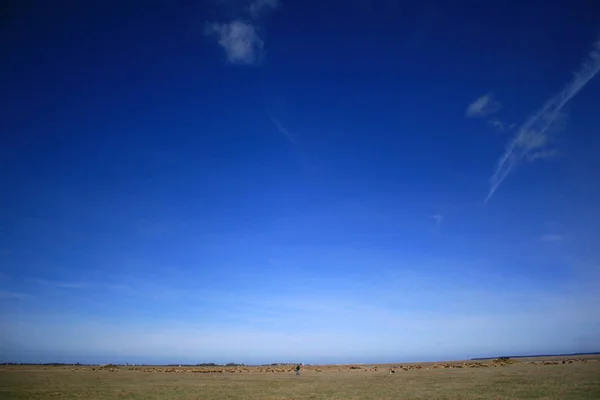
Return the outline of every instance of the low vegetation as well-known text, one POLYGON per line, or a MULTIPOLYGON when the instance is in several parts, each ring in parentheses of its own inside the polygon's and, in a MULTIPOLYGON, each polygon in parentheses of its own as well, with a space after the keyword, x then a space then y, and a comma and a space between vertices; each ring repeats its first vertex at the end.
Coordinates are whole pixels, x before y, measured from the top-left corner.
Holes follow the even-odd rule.
POLYGON ((499 358, 494 360, 453 362, 374 365, 341 365, 303 366, 300 376, 296 376, 294 366, 283 364, 251 367, 242 365, 216 366, 166 366, 162 367, 105 365, 101 366, 0 366, 0 399, 251 399, 271 400, 336 399, 518 399, 600 399, 600 360, 589 358, 557 358, 524 360, 499 358))

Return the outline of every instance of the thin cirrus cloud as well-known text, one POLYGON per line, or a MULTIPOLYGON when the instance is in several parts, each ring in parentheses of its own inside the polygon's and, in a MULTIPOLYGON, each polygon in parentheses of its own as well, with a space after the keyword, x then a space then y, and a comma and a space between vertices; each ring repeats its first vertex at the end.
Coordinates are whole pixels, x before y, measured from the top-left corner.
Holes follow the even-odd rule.
POLYGON ((276 9, 279 5, 279 0, 257 0, 250 4, 249 9, 251 15, 255 18, 259 17, 271 9, 276 9))
POLYGON ((539 239, 543 242, 559 242, 565 240, 565 235, 561 234, 545 234, 539 239))
POLYGON ((564 107, 600 70, 600 40, 598 40, 578 71, 574 75, 574 77, 562 91, 548 100, 542 108, 532 115, 520 126, 516 135, 508 144, 504 153, 498 161, 496 169, 490 180, 490 187, 485 202, 487 203, 505 179, 525 162, 531 162, 536 160, 552 158, 558 155, 557 150, 550 148, 552 132, 559 128, 564 121, 564 115, 562 111, 564 107))
POLYGON ((55 281, 50 281, 42 279, 36 279, 35 282, 40 285, 48 286, 56 288, 69 289, 79 289, 85 287, 86 285, 85 283, 77 282, 55 281))
POLYGON ((498 119, 493 119, 488 121, 488 123, 496 130, 501 132, 505 130, 505 125, 503 122, 498 119))
POLYGON ((298 144, 294 136, 289 130, 284 127, 278 119, 274 117, 272 113, 268 110, 267 109, 267 113, 271 121, 279 132, 289 141, 293 144, 296 145, 298 144))
POLYGON ((435 221, 436 227, 440 227, 443 221, 443 215, 439 214, 435 214, 430 216, 430 218, 431 218, 435 221))
POLYGON ((470 104, 467 108, 465 113, 467 117, 473 118, 476 117, 486 117, 497 112, 501 109, 501 103, 494 99, 493 94, 489 93, 480 97, 470 104))
POLYGON ((219 23, 215 22, 208 25, 206 29, 206 35, 217 37, 217 42, 224 50, 228 61, 233 64, 242 65, 256 65, 260 64, 263 58, 264 40, 260 37, 259 30, 259 25, 260 19, 264 16, 267 11, 277 8, 279 5, 279 0, 255 0, 246 8, 240 9, 241 17, 233 21, 225 23, 219 23))
POLYGON ((8 300, 9 299, 22 300, 30 298, 31 296, 25 293, 11 291, 5 290, 0 290, 0 299, 8 300))

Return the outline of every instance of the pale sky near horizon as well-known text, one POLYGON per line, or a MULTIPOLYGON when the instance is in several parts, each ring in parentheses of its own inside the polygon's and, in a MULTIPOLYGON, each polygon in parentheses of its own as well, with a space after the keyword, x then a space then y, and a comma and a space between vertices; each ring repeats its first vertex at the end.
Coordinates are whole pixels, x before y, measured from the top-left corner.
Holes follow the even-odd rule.
POLYGON ((0 76, 0 362, 261 363, 284 361, 314 363, 429 361, 501 355, 600 352, 600 184, 600 3, 582 0, 538 2, 388 1, 211 0, 193 1, 104 2, 94 5, 47 6, 45 2, 14 3, 3 11, 0 76))

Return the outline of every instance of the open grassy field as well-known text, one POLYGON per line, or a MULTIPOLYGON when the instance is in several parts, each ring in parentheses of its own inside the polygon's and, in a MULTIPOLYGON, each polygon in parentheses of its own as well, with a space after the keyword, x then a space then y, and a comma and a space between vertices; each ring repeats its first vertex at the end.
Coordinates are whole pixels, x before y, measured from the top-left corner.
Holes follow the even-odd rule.
POLYGON ((600 361, 594 359, 565 361, 555 359, 545 362, 541 360, 523 360, 504 363, 490 361, 470 362, 405 364, 370 366, 312 366, 303 368, 299 377, 294 374, 291 366, 255 367, 185 367, 177 368, 155 367, 76 367, 0 366, 0 399, 240 399, 282 400, 287 399, 485 399, 600 399, 600 361), (391 366, 396 373, 389 373, 391 366))

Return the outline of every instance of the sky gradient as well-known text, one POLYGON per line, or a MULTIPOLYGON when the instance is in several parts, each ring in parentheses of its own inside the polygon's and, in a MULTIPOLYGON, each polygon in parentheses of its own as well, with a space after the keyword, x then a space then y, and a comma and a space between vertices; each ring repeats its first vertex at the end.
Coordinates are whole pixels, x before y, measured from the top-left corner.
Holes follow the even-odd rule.
POLYGON ((600 184, 600 3, 583 0, 540 2, 344 1, 211 0, 195 1, 104 2, 91 6, 78 2, 52 8, 44 2, 13 3, 2 12, 0 81, 0 362, 242 363, 294 362, 323 363, 424 361, 501 355, 600 351, 600 184))

